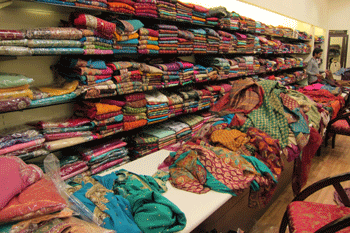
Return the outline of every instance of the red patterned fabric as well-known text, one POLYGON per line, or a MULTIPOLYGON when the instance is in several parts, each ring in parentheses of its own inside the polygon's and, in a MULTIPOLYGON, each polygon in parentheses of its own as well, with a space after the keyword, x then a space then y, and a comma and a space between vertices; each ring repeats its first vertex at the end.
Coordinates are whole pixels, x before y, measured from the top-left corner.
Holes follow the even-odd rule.
POLYGON ((336 122, 332 124, 331 128, 331 132, 338 133, 344 135, 350 135, 350 128, 348 122, 345 120, 340 120, 336 121, 336 122))
MULTIPOLYGON (((319 229, 323 226, 333 221, 350 213, 350 208, 333 205, 316 203, 301 201, 295 201, 288 205, 287 209, 289 216, 289 222, 290 232, 297 233, 312 233, 319 229)), ((344 233, 350 231, 350 226, 338 232, 344 233)))

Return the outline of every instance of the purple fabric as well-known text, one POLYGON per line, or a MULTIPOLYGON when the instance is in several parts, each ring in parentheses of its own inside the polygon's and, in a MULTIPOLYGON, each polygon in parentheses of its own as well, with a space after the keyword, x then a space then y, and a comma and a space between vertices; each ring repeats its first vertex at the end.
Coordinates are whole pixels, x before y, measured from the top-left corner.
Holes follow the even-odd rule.
POLYGON ((31 102, 30 98, 26 97, 18 97, 20 98, 15 98, 3 100, 0 100, 0 112, 6 112, 18 110, 26 108, 30 106, 31 102))

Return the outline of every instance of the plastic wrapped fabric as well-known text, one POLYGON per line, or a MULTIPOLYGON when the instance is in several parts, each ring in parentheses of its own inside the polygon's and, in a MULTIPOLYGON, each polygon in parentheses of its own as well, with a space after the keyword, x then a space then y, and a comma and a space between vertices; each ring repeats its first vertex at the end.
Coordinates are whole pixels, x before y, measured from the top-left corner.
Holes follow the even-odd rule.
POLYGON ((56 189, 54 184, 51 180, 44 177, 38 181, 24 189, 20 194, 11 199, 9 203, 0 211, 0 222, 3 223, 15 221, 25 220, 36 217, 55 212, 59 211, 63 209, 67 206, 66 202, 58 192, 56 189))
POLYGON ((25 33, 23 31, 19 30, 0 30, 0 39, 3 40, 17 40, 24 39, 25 37, 25 33))
POLYGON ((15 98, 11 98, 3 100, 0 100, 0 112, 6 112, 19 110, 24 109, 30 106, 31 102, 31 99, 27 97, 19 97, 15 98))
POLYGON ((28 165, 24 163, 21 159, 13 156, 6 156, 4 157, 0 157, 0 180, 1 184, 0 191, 1 195, 0 196, 0 211, 5 207, 12 198, 23 191, 27 187, 41 179, 43 177, 43 173, 41 169, 35 165, 28 165))
POLYGON ((28 45, 28 40, 26 39, 23 39, 19 40, 0 40, 0 46, 18 46, 27 47, 28 45))
POLYGON ((42 99, 32 100, 30 107, 38 107, 55 104, 67 102, 74 99, 75 98, 79 95, 80 95, 80 91, 76 90, 76 91, 71 93, 59 96, 56 96, 42 99))
POLYGON ((97 139, 96 136, 92 135, 93 136, 83 136, 65 139, 58 140, 49 142, 46 142, 44 145, 47 150, 52 151, 58 150, 64 148, 72 146, 97 139))
POLYGON ((31 51, 32 55, 63 55, 70 54, 68 55, 75 54, 84 54, 84 49, 80 48, 32 48, 31 51))
POLYGON ((0 88, 8 88, 22 86, 28 84, 29 84, 34 80, 32 79, 20 74, 8 73, 0 72, 0 88))
POLYGON ((0 46, 0 55, 19 56, 28 56, 32 55, 32 51, 31 49, 27 47, 11 46, 0 46))
POLYGON ((31 99, 33 99, 33 93, 30 89, 27 89, 23 90, 13 91, 7 92, 3 92, 1 93, 0 91, 0 99, 16 98, 19 97, 27 97, 31 99))
MULTIPOLYGON (((82 42, 74 40, 46 40, 34 39, 32 40, 28 40, 27 42, 27 46, 31 48, 69 48, 73 47, 74 48, 78 48, 82 47, 82 42)), ((1 46, 1 42, 0 44, 1 46)))
POLYGON ((78 40, 82 38, 82 32, 78 29, 70 27, 69 28, 59 27, 49 27, 45 28, 29 29, 26 32, 26 37, 30 39, 50 39, 69 40, 78 40))

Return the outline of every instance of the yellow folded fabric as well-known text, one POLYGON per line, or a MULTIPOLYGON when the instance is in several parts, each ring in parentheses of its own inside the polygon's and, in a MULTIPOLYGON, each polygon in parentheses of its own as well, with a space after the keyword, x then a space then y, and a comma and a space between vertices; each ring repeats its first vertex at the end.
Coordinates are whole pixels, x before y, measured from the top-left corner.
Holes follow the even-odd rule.
POLYGON ((33 99, 33 92, 29 89, 23 89, 25 90, 12 91, 0 93, 0 99, 16 98, 19 97, 30 97, 28 98, 33 99))
POLYGON ((139 36, 139 34, 138 33, 134 33, 129 35, 119 35, 118 33, 114 32, 115 37, 116 41, 124 41, 133 39, 137 39, 139 36))
POLYGON ((15 87, 5 88, 0 88, 0 93, 11 92, 17 91, 21 91, 27 89, 29 89, 29 84, 24 85, 15 87))
POLYGON ((57 96, 61 95, 68 94, 76 90, 77 86, 79 85, 79 81, 77 80, 75 80, 71 82, 66 82, 60 85, 56 86, 50 86, 38 87, 39 90, 43 92, 47 93, 51 96, 57 96))

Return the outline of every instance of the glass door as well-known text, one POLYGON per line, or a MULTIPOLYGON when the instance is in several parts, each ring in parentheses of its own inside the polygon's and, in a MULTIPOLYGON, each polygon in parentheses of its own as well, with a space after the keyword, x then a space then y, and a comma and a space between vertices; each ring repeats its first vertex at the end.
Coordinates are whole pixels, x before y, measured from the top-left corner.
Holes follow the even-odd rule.
POLYGON ((331 71, 333 73, 337 72, 341 67, 346 67, 347 56, 348 42, 348 38, 347 31, 340 31, 336 32, 330 31, 329 35, 327 59, 327 69, 331 71))

